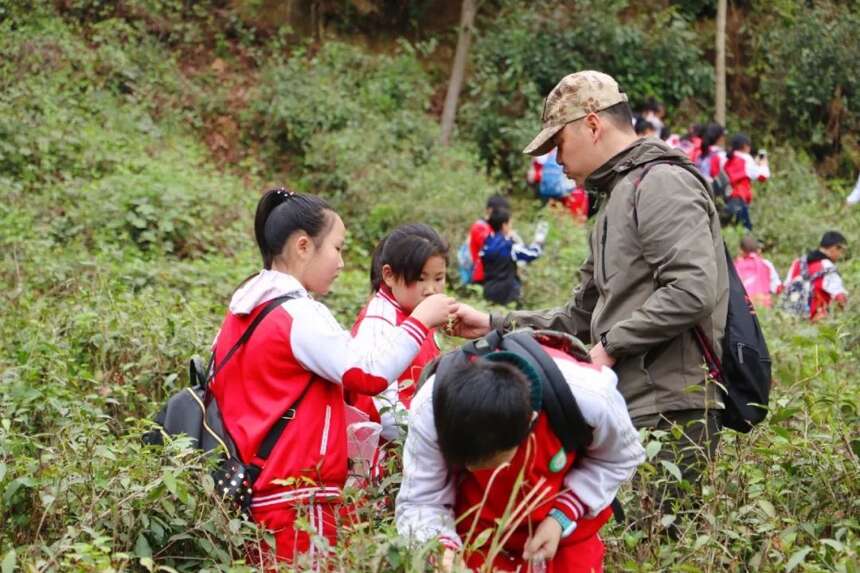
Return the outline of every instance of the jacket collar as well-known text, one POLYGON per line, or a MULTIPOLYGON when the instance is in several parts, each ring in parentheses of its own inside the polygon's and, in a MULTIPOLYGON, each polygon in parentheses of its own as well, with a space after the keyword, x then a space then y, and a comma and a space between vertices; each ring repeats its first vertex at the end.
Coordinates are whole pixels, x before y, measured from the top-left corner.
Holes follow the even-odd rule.
POLYGON ((383 283, 377 292, 377 296, 387 301, 391 304, 397 309, 402 310, 401 305, 397 301, 392 291, 387 285, 383 283))
POLYGON ((680 151, 670 147, 659 139, 651 138, 643 138, 636 141, 613 156, 586 178, 585 186, 588 191, 609 194, 619 181, 631 171, 648 163, 660 160, 670 160, 674 162, 692 164, 686 156, 680 151))
POLYGON ((297 298, 308 297, 308 293, 298 280, 291 275, 277 271, 264 269, 258 274, 247 281, 232 296, 229 309, 231 313, 239 315, 248 315, 259 305, 280 296, 295 293, 297 298))

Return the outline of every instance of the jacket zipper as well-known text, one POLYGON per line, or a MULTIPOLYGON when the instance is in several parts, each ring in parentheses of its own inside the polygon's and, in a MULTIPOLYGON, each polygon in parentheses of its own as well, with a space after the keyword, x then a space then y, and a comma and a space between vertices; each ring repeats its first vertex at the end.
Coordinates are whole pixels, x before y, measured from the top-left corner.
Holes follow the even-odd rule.
POLYGON ((607 274, 606 269, 606 248, 608 229, 608 214, 604 216, 603 227, 603 231, 601 239, 601 263, 603 276, 603 280, 604 286, 606 283, 607 274))
POLYGON ((330 405, 326 407, 325 419, 319 455, 324 456, 327 451, 327 445, 330 427, 331 415, 331 407, 330 405))

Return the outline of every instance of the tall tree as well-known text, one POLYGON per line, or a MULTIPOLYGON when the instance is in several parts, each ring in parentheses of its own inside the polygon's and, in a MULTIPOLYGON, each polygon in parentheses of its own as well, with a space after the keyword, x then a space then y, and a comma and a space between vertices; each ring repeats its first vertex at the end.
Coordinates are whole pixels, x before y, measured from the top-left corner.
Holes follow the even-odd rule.
POLYGON ((715 69, 716 73, 715 84, 715 120, 725 127, 726 121, 726 39, 727 0, 718 0, 716 39, 716 64, 715 69))
POLYGON ((458 32, 458 38, 454 60, 442 115, 440 143, 444 146, 448 144, 453 131, 459 96, 463 83, 468 56, 476 10, 475 0, 463 0, 462 4, 460 26, 458 32))

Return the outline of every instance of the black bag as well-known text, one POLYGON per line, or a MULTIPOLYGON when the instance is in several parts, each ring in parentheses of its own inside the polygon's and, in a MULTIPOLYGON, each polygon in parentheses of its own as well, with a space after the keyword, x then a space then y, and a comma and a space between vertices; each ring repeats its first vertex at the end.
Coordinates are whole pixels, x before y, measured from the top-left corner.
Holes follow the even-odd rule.
MULTIPOLYGON (((196 448, 218 455, 221 459, 217 467, 212 473, 217 491, 225 498, 236 501, 247 514, 250 506, 253 483, 262 471, 261 465, 243 463, 234 442, 224 424, 217 402, 213 398, 209 384, 232 357, 250 338, 257 327, 268 314, 287 300, 291 299, 294 295, 286 295, 270 300, 254 319, 239 339, 220 362, 216 364, 214 349, 208 367, 204 368, 201 361, 195 358, 190 361, 189 379, 192 386, 170 397, 154 419, 158 427, 144 434, 143 440, 146 445, 163 445, 164 434, 175 436, 183 434, 190 436, 196 448)), ((309 388, 310 382, 291 406, 269 431, 262 442, 256 457, 266 461, 289 421, 294 418, 296 409, 309 388)))
MULTIPOLYGON (((720 385, 724 400, 725 408, 721 413, 721 422, 723 426, 745 434, 766 418, 771 384, 771 362, 768 348, 753 305, 736 271, 727 245, 723 242, 726 255, 729 283, 729 297, 722 357, 717 356, 712 344, 700 327, 694 327, 694 335, 703 354, 711 377, 720 385)), ((708 188, 707 184, 695 168, 679 162, 669 161, 656 161, 645 166, 634 185, 634 194, 638 189, 640 184, 651 168, 660 164, 676 165, 687 170, 708 188)))
POLYGON ((757 318, 755 309, 737 273, 725 243, 729 281, 729 301, 723 345, 722 359, 717 356, 709 339, 698 326, 695 330, 696 339, 705 356, 711 375, 721 386, 723 390, 725 408, 722 412, 722 426, 744 433, 749 432, 753 426, 763 421, 767 415, 771 381, 771 361, 765 339, 757 318))
MULTIPOLYGON (((525 329, 504 334, 496 329, 483 337, 466 343, 458 349, 444 355, 426 368, 421 378, 422 382, 434 373, 442 380, 450 370, 467 365, 473 356, 482 356, 497 351, 509 351, 525 359, 540 378, 543 397, 541 407, 547 414, 551 427, 567 452, 576 452, 576 459, 580 460, 587 455, 587 450, 593 439, 593 429, 586 422, 573 394, 562 373, 552 358, 540 345, 557 348, 584 362, 591 362, 587 349, 581 341, 569 334, 545 330, 534 331, 525 329)), ((616 498, 611 505, 616 520, 623 522, 625 513, 616 498)))

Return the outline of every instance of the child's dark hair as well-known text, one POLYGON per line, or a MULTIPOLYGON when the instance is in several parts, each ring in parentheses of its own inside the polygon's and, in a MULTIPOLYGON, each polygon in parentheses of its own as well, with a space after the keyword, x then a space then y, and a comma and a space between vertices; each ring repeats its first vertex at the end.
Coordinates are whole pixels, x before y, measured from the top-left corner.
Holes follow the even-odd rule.
POLYGON ((727 154, 727 159, 731 159, 734 155, 735 152, 741 150, 745 146, 751 147, 752 145, 750 138, 746 134, 742 133, 738 133, 733 135, 730 139, 730 148, 727 154))
POLYGON ((297 231, 304 231, 318 246, 334 222, 334 212, 324 200, 314 195, 298 194, 283 188, 268 190, 259 201, 255 217, 255 237, 262 256, 264 269, 271 269, 274 258, 279 255, 290 236, 297 231))
POLYGON ((846 237, 838 231, 831 230, 824 233, 820 241, 819 246, 825 248, 831 247, 837 245, 845 245, 847 241, 846 237))
POLYGON ((371 267, 371 287, 373 292, 378 291, 382 284, 382 268, 386 265, 390 266, 395 276, 403 279, 406 284, 411 284, 420 279, 423 268, 428 259, 434 256, 444 257, 447 266, 448 260, 448 244, 437 232, 427 225, 423 224, 405 224, 396 228, 380 241, 373 253, 371 267))
POLYGON ((640 116, 636 118, 636 122, 634 128, 636 135, 643 135, 647 131, 655 131, 656 129, 653 123, 647 120, 640 116))
POLYGON ((500 232, 504 224, 510 221, 511 217, 511 211, 507 208, 497 208, 492 211, 488 219, 488 223, 494 232, 500 232))
POLYGON ((725 133, 725 129, 720 124, 712 122, 705 127, 702 135, 701 148, 701 156, 706 158, 710 153, 710 147, 716 143, 725 133))
POLYGON ((510 204, 508 200, 503 196, 499 194, 495 194, 487 199, 486 205, 486 209, 493 210, 499 208, 510 208, 510 204))
POLYGON ((480 463, 503 451, 516 447, 524 440, 530 431, 532 414, 529 382, 526 376, 512 364, 479 359, 465 367, 451 370, 443 379, 436 379, 433 398, 434 418, 440 450, 447 463, 453 466, 462 466, 480 463))
POLYGON ((751 234, 747 234, 741 239, 740 243, 740 247, 743 252, 748 254, 757 252, 761 247, 761 245, 757 239, 751 234))

